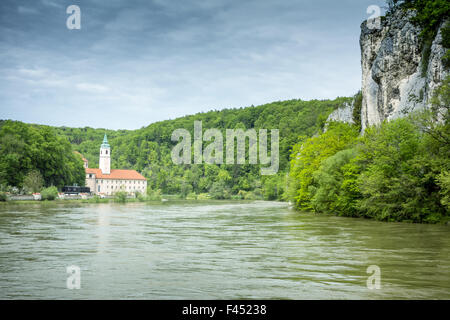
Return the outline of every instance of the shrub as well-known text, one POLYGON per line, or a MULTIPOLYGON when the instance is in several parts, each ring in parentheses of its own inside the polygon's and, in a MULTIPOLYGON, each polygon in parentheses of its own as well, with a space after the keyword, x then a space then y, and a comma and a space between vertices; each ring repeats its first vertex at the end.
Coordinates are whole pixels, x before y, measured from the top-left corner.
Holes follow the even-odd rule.
POLYGON ((448 13, 450 9, 450 3, 446 0, 395 0, 395 2, 401 7, 405 9, 410 9, 415 10, 416 14, 411 21, 422 28, 421 35, 422 39, 431 39, 435 37, 438 28, 442 21, 448 18, 448 13))
POLYGON ((189 193, 186 197, 187 200, 195 200, 197 199, 197 195, 193 192, 189 193))
POLYGON ((94 195, 94 196, 86 201, 89 203, 107 203, 111 200, 107 198, 102 198, 97 195, 94 195))
POLYGON ((232 198, 240 199, 244 199, 247 193, 247 191, 243 190, 239 190, 239 192, 232 198))
POLYGON ((197 200, 206 200, 211 199, 211 196, 207 193, 200 193, 199 195, 198 193, 197 200))
POLYGON ((246 200, 256 200, 257 198, 255 194, 251 191, 247 192, 244 198, 246 200))
POLYGON ((209 191, 210 194, 213 199, 229 199, 231 198, 231 194, 229 189, 226 185, 224 181, 216 181, 218 182, 214 182, 209 191))
POLYGON ((444 66, 446 69, 450 69, 450 49, 447 49, 446 52, 442 58, 444 66))
POLYGON ((0 202, 4 202, 7 201, 7 196, 5 192, 0 192, 0 202))
POLYGON ((193 186, 185 182, 184 182, 181 184, 179 196, 184 199, 191 193, 193 192, 193 186))
POLYGON ((440 186, 441 190, 440 189, 441 199, 441 204, 444 205, 450 212, 450 172, 446 171, 443 171, 437 178, 438 185, 440 186))
POLYGON ((58 196, 58 191, 56 187, 55 186, 51 186, 42 190, 41 193, 42 200, 47 200, 51 201, 56 199, 58 196))
POLYGON ((450 21, 449 23, 448 21, 442 29, 442 43, 443 47, 447 49, 443 57, 442 58, 443 63, 445 68, 448 69, 450 68, 450 21))
MULTIPOLYGON (((442 22, 448 19, 448 13, 450 9, 450 2, 447 0, 389 0, 388 5, 389 9, 388 14, 392 13, 399 8, 409 10, 414 10, 415 14, 411 21, 413 23, 421 28, 421 32, 420 37, 422 49, 422 76, 425 76, 428 66, 429 60, 429 56, 431 52, 431 43, 435 38, 442 22)), ((449 45, 449 29, 448 23, 442 28, 443 42, 443 46, 448 49, 449 45)), ((448 68, 449 62, 448 51, 443 58, 444 65, 448 68)))
POLYGON ((252 191, 253 193, 257 200, 258 199, 263 200, 263 196, 262 189, 260 188, 256 188, 252 191))
POLYGON ((42 188, 44 184, 44 180, 41 174, 38 170, 32 170, 25 176, 23 184, 27 192, 30 192, 34 193, 39 192, 42 188))
POLYGON ((161 196, 162 192, 161 189, 155 190, 153 190, 149 188, 147 190, 147 199, 153 201, 157 201, 161 200, 161 196))
POLYGON ((127 199, 127 193, 124 191, 119 191, 114 194, 114 201, 118 203, 125 203, 127 199))
POLYGON ((354 97, 354 105, 352 115, 353 120, 356 126, 360 129, 361 129, 361 118, 362 100, 363 98, 362 93, 360 90, 354 97))
POLYGON ((433 39, 426 39, 423 44, 422 55, 421 77, 426 77, 428 69, 431 52, 432 43, 433 39))
POLYGON ((137 191, 136 190, 135 195, 136 199, 141 202, 145 201, 145 197, 141 192, 137 191))

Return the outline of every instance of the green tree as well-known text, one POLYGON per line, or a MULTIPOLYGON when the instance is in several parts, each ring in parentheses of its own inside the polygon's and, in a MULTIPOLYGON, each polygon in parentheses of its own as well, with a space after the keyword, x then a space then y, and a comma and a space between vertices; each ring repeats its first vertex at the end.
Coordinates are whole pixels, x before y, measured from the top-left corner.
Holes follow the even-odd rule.
POLYGON ((27 191, 30 192, 34 193, 38 192, 42 189, 44 184, 44 180, 42 176, 38 170, 32 170, 25 176, 23 184, 27 191))
POLYGON ((315 212, 330 212, 338 215, 353 216, 358 216, 358 209, 357 200, 362 198, 357 185, 357 179, 359 175, 360 168, 356 162, 356 157, 358 153, 356 148, 351 148, 340 151, 323 161, 319 169, 313 173, 313 177, 315 186, 311 202, 315 212))
POLYGON ((440 192, 441 198, 441 204, 446 207, 449 212, 450 210, 450 173, 447 171, 443 171, 437 178, 437 182, 441 188, 440 192))
POLYGON ((436 182, 436 177, 441 170, 434 160, 439 157, 432 142, 414 123, 410 118, 403 118, 384 123, 380 126, 372 127, 367 129, 361 146, 360 163, 364 168, 358 179, 358 185, 363 197, 359 202, 363 214, 376 219, 392 221, 409 220, 418 222, 435 220, 439 220, 444 212, 439 200, 439 189, 436 182))
POLYGON ((212 184, 212 185, 209 191, 210 196, 214 199, 229 199, 231 198, 231 194, 230 190, 223 181, 217 181, 212 184))
POLYGON ((318 170, 323 161, 329 157, 353 144, 358 136, 358 129, 354 126, 348 124, 336 122, 329 125, 327 131, 317 136, 308 139, 295 145, 293 148, 291 166, 290 179, 295 182, 290 184, 291 191, 290 193, 295 201, 298 208, 305 209, 312 209, 311 200, 315 189, 313 177, 313 173, 318 170))
POLYGON ((0 184, 22 188, 25 176, 32 170, 37 170, 42 174, 45 186, 53 186, 61 187, 67 184, 71 184, 76 183, 84 186, 85 176, 82 159, 72 152, 72 148, 69 142, 63 137, 56 135, 52 128, 45 126, 34 126, 15 121, 8 120, 3 123, 0 129, 0 184))

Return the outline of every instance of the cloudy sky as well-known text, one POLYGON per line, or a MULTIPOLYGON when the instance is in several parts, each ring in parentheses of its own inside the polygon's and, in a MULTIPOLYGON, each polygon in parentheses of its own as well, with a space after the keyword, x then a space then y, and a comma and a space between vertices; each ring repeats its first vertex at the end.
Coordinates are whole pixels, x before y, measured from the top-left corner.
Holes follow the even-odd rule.
POLYGON ((0 5, 0 119, 12 119, 26 122, 61 126, 136 129, 157 121, 214 109, 242 107, 289 99, 322 99, 353 95, 360 88, 361 82, 359 39, 360 23, 369 17, 366 11, 369 5, 385 5, 383 0, 141 0, 91 0, 87 1, 67 0, 1 0, 0 5), (81 30, 68 30, 66 8, 74 3, 81 8, 81 30))

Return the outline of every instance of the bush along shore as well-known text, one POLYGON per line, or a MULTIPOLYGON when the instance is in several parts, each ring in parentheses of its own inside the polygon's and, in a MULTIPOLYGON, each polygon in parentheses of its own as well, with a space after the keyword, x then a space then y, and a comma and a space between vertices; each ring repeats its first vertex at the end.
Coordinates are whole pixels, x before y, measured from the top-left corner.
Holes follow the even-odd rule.
POLYGON ((265 200, 262 195, 256 195, 250 192, 242 192, 238 195, 229 195, 217 192, 216 194, 204 193, 199 194, 191 193, 186 195, 180 194, 162 194, 160 190, 149 190, 146 195, 137 192, 131 195, 123 191, 120 191, 111 196, 102 196, 87 194, 70 195, 59 193, 55 187, 45 188, 41 193, 25 194, 11 194, 7 192, 0 192, 0 203, 4 203, 15 204, 20 203, 25 204, 32 203, 47 202, 51 201, 57 203, 108 203, 112 202, 117 203, 140 202, 164 202, 170 200, 251 200, 265 200))

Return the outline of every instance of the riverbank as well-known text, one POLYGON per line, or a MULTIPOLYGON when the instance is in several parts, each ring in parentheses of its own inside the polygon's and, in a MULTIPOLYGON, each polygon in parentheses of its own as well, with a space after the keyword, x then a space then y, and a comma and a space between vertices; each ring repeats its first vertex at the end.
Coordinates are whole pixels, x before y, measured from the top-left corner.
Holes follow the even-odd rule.
POLYGON ((128 198, 124 201, 119 201, 115 198, 111 197, 106 198, 92 197, 86 199, 78 198, 65 199, 58 198, 54 200, 32 200, 28 199, 20 200, 9 200, 0 202, 0 206, 16 205, 45 204, 85 204, 108 203, 128 204, 129 203, 142 203, 159 204, 168 202, 175 203, 193 203, 218 202, 218 203, 227 201, 236 202, 241 202, 266 201, 262 199, 255 200, 237 199, 220 200, 220 199, 203 198, 195 199, 181 198, 176 195, 166 195, 159 199, 150 199, 128 198))
MULTIPOLYGON (((83 199, 66 199, 44 200, 12 200, 4 201, 0 202, 0 206, 15 205, 19 205, 24 204, 22 205, 35 204, 50 204, 52 203, 56 204, 81 203, 85 204, 94 203, 119 203, 113 198, 93 198, 83 199)), ((131 198, 121 203, 147 202, 159 203, 164 202, 164 199, 158 200, 140 200, 135 198, 131 198)))
POLYGON ((211 204, 235 203, 236 204, 240 203, 245 204, 262 202, 260 203, 276 203, 285 204, 287 208, 300 215, 305 214, 310 214, 320 216, 331 219, 335 217, 343 218, 351 220, 368 220, 393 223, 418 224, 428 224, 445 225, 450 226, 450 218, 445 219, 431 223, 424 222, 420 223, 410 220, 393 221, 379 220, 373 218, 357 216, 353 217, 347 216, 341 216, 331 213, 316 213, 312 211, 300 211, 294 207, 291 203, 282 201, 269 201, 261 199, 256 200, 236 199, 229 199, 225 200, 221 199, 185 199, 181 198, 177 195, 165 195, 160 199, 156 200, 132 198, 127 198, 125 202, 119 202, 113 198, 104 198, 94 197, 87 199, 56 199, 51 201, 45 200, 21 200, 19 201, 11 200, 4 202, 0 202, 0 207, 17 206, 25 205, 26 206, 32 205, 47 206, 70 205, 85 204, 116 204, 120 205, 133 204, 139 204, 137 203, 152 205, 171 204, 184 205, 211 204))

